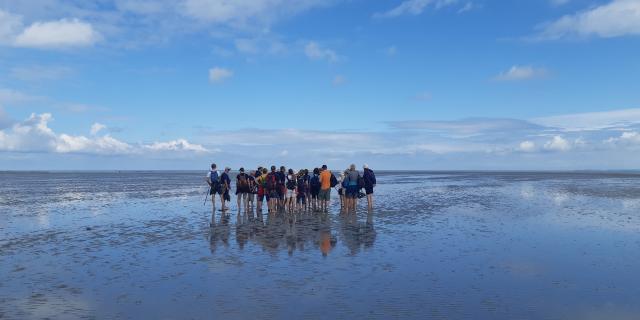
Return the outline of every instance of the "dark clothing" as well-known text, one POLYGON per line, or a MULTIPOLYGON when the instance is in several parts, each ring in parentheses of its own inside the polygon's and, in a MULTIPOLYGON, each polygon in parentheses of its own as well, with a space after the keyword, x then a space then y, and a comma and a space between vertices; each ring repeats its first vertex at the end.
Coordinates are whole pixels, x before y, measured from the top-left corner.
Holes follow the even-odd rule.
POLYGON ((372 194, 373 194, 374 185, 376 185, 376 180, 374 172, 371 169, 365 168, 363 173, 364 185, 365 192, 367 195, 372 194))
POLYGON ((220 177, 220 183, 221 187, 219 189, 218 193, 222 195, 224 195, 226 201, 226 198, 229 198, 228 192, 230 187, 231 181, 229 175, 225 172, 223 172, 220 177))
POLYGON ((250 181, 249 183, 250 176, 245 173, 241 173, 237 175, 236 188, 236 195, 242 193, 249 193, 250 191, 250 181), (244 179, 246 183, 243 187, 241 180, 244 179))

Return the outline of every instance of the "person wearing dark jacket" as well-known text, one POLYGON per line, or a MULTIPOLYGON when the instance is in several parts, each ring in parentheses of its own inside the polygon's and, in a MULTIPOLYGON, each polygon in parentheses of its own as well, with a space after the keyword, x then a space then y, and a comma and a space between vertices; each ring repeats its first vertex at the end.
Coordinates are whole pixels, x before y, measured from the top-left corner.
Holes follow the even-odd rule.
POLYGON ((373 190, 376 185, 376 180, 374 172, 370 169, 369 168, 367 164, 364 164, 363 168, 364 170, 363 174, 364 186, 367 198, 368 208, 371 209, 373 208, 373 190))

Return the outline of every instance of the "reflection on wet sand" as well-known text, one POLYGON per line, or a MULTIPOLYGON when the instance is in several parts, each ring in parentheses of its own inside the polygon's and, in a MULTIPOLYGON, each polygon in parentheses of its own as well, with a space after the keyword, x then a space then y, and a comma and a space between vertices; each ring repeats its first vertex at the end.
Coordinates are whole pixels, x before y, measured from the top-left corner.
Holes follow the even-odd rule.
MULTIPOLYGON (((275 255, 281 250, 286 250, 290 256, 296 251, 304 251, 308 248, 317 248, 323 256, 327 256, 337 244, 339 238, 349 249, 351 255, 357 254, 361 248, 372 248, 376 237, 374 226, 374 214, 370 210, 364 219, 355 214, 343 214, 335 215, 315 212, 266 214, 250 212, 246 213, 236 213, 235 232, 235 240, 241 250, 248 244, 258 245, 264 251, 275 255)), ((228 247, 231 230, 231 214, 227 212, 220 215, 210 229, 209 240, 211 253, 215 253, 218 246, 228 247)))

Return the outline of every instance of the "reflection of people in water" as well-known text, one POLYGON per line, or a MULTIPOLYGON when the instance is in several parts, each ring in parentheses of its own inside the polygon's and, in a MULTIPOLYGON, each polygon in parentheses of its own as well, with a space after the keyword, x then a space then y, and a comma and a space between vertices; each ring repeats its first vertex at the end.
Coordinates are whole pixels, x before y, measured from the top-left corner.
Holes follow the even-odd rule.
POLYGON ((347 247, 349 250, 351 255, 355 255, 360 251, 361 247, 367 248, 372 247, 375 241, 376 235, 373 222, 373 211, 368 211, 366 222, 363 223, 359 222, 356 215, 340 215, 340 233, 342 241, 347 247))
POLYGON ((214 253, 217 247, 217 244, 220 240, 226 248, 229 244, 230 227, 229 220, 229 215, 223 213, 221 214, 219 223, 215 224, 211 226, 211 233, 209 238, 210 242, 210 249, 211 253, 214 253))

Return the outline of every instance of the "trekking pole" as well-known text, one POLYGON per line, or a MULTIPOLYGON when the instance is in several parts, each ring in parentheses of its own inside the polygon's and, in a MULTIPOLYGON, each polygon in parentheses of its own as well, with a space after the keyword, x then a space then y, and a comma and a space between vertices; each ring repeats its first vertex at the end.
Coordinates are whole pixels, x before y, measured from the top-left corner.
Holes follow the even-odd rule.
POLYGON ((206 206, 206 204, 208 197, 211 192, 211 186, 207 191, 205 195, 205 197, 204 201, 203 206, 206 206))

